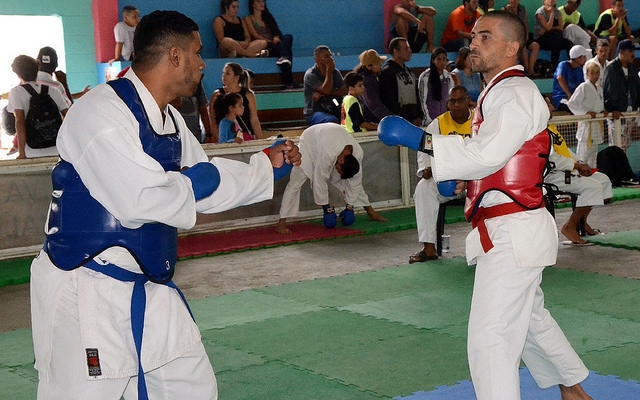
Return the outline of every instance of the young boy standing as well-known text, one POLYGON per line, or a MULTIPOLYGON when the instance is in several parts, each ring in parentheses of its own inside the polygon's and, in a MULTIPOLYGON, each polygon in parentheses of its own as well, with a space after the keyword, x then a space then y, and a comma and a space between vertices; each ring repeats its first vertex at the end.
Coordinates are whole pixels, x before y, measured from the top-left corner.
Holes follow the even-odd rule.
POLYGON ((370 122, 364 120, 362 108, 357 97, 365 93, 364 79, 361 75, 355 72, 350 72, 345 75, 344 79, 345 85, 348 89, 348 94, 343 99, 341 107, 341 124, 349 133, 360 132, 371 130, 377 130, 378 124, 370 122))
POLYGON ((115 58, 110 61, 110 65, 114 61, 131 61, 133 54, 133 39, 135 28, 140 20, 140 15, 139 11, 136 7, 129 5, 123 7, 122 12, 122 16, 123 20, 117 23, 114 28, 114 34, 116 43, 115 48, 115 58))

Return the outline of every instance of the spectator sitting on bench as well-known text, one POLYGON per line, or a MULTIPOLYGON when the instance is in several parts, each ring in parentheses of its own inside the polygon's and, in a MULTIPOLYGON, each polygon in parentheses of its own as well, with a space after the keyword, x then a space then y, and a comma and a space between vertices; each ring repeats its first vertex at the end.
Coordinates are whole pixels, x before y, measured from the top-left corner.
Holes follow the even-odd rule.
POLYGON ((221 14, 214 18, 213 23, 213 30, 218 46, 219 56, 223 58, 248 57, 267 57, 270 53, 266 50, 267 46, 267 40, 252 40, 248 30, 243 21, 237 16, 239 8, 238 0, 220 0, 220 6, 221 14))
MULTIPOLYGON (((409 263, 424 262, 438 259, 436 246, 437 226, 437 219, 440 204, 455 199, 465 197, 464 183, 458 183, 455 196, 446 197, 440 194, 435 181, 432 176, 431 163, 432 157, 423 152, 418 152, 417 158, 418 166, 417 174, 420 179, 416 186, 414 197, 416 218, 419 242, 423 243, 423 248, 409 257, 409 263)), ((455 86, 450 90, 447 101, 449 110, 432 121, 425 130, 433 135, 450 135, 455 134, 465 137, 471 137, 471 123, 474 113, 469 109, 470 99, 467 89, 463 86, 455 86)))
POLYGON ((478 2, 478 6, 477 11, 482 15, 490 11, 494 11, 495 4, 495 0, 479 0, 478 2))
POLYGON ((341 98, 347 91, 340 71, 336 69, 332 53, 329 47, 325 45, 319 45, 314 50, 315 64, 304 73, 304 91, 305 103, 303 111, 304 116, 309 126, 321 123, 329 122, 340 123, 340 112, 341 98))
POLYGON ((616 49, 620 41, 627 39, 634 40, 627 17, 628 11, 624 6, 624 0, 612 0, 612 7, 602 12, 599 16, 596 22, 594 32, 597 37, 609 39, 610 47, 609 59, 611 60, 615 58, 616 49))
POLYGON ((249 15, 243 18, 245 24, 252 39, 257 40, 265 40, 267 43, 267 49, 270 57, 278 57, 276 64, 280 67, 282 80, 286 89, 293 89, 294 85, 292 71, 292 52, 293 36, 289 34, 282 34, 278 25, 275 19, 266 6, 266 0, 249 0, 249 15))
POLYGON ((584 80, 584 76, 583 67, 590 53, 584 47, 576 45, 571 48, 569 53, 570 59, 560 62, 555 70, 553 84, 553 99, 554 107, 559 111, 570 111, 566 104, 566 100, 570 99, 576 89, 584 80))
POLYGON ((241 117, 244 111, 243 100, 242 96, 238 93, 228 93, 222 98, 220 114, 224 113, 224 118, 221 119, 218 129, 219 135, 218 143, 242 143, 246 140, 251 140, 253 139, 248 133, 244 132, 238 123, 237 119, 241 117))
POLYGON ((485 86, 481 75, 477 72, 473 72, 471 62, 469 57, 470 53, 470 49, 468 47, 464 47, 459 50, 455 65, 456 68, 450 73, 457 85, 462 85, 468 90, 471 100, 470 105, 471 109, 476 107, 477 100, 484 87, 485 86))
POLYGON ((536 77, 539 75, 534 71, 534 67, 537 60, 540 48, 540 44, 533 39, 533 34, 530 33, 527 13, 525 7, 520 4, 520 0, 509 0, 507 4, 501 9, 518 16, 525 26, 525 34, 526 44, 521 49, 519 59, 525 69, 525 73, 530 77, 536 77))
POLYGON ((555 126, 550 124, 549 130, 552 134, 553 150, 549 159, 555 166, 544 179, 545 183, 557 186, 559 191, 573 193, 578 195, 574 210, 568 220, 561 228, 561 232, 568 240, 562 244, 582 246, 589 244, 578 234, 578 223, 583 220, 586 234, 590 236, 601 234, 599 230, 592 228, 587 222, 587 218, 593 207, 603 206, 612 196, 612 185, 607 175, 597 172, 593 172, 591 166, 578 160, 568 147, 564 139, 555 126))
POLYGON ((378 86, 378 78, 382 68, 382 64, 387 58, 387 56, 380 56, 375 49, 369 49, 360 54, 359 59, 360 64, 353 70, 363 76, 365 91, 359 98, 362 105, 364 118, 369 121, 377 123, 383 118, 388 115, 392 115, 392 112, 386 107, 382 101, 379 87, 378 86))
POLYGON ((565 49, 568 53, 574 43, 563 37, 563 32, 564 26, 561 13, 556 7, 556 0, 542 0, 543 5, 537 9, 535 15, 534 36, 534 40, 539 43, 540 49, 551 51, 551 62, 554 69, 558 66, 561 49, 565 49))
POLYGON ((422 126, 428 126, 431 121, 447 111, 448 107, 447 101, 450 90, 456 85, 454 77, 447 68, 448 62, 447 54, 445 49, 441 47, 437 47, 433 51, 431 55, 429 68, 422 72, 418 78, 418 84, 419 102, 422 108, 423 117, 422 122, 422 126))
POLYGON ((448 52, 456 52, 461 48, 469 45, 471 38, 471 32, 476 22, 481 16, 477 9, 478 7, 478 0, 463 0, 462 4, 453 10, 449 16, 445 26, 441 41, 441 46, 448 52))
POLYGON ((389 51, 391 55, 391 59, 387 60, 383 67, 378 81, 381 98, 386 107, 395 115, 397 115, 417 126, 421 126, 423 122, 423 115, 418 92, 418 81, 414 73, 406 64, 411 60, 412 52, 407 40, 398 36, 392 40, 389 45, 389 51))
POLYGON ((378 123, 366 121, 363 116, 363 111, 358 99, 365 91, 364 82, 364 78, 356 72, 351 71, 345 75, 344 80, 345 84, 348 89, 348 94, 343 98, 341 108, 341 124, 349 133, 371 131, 377 130, 378 123))
POLYGON ((203 82, 201 81, 193 96, 182 96, 173 100, 170 104, 178 110, 184 119, 189 129, 196 139, 201 143, 209 142, 213 136, 210 125, 210 118, 207 103, 207 99, 203 82))
POLYGON ((243 98, 244 112, 242 116, 238 118, 238 122, 244 132, 248 132, 254 139, 263 139, 263 134, 262 129, 258 118, 256 96, 249 86, 250 78, 249 73, 240 64, 233 62, 228 62, 223 68, 222 81, 223 87, 217 89, 212 95, 209 102, 210 125, 212 137, 207 138, 206 143, 215 143, 219 140, 218 126, 222 118, 224 118, 224 112, 216 111, 221 109, 217 103, 222 101, 222 97, 228 93, 239 93, 243 98))
POLYGON ((27 136, 29 135, 29 144, 32 138, 40 138, 40 130, 32 125, 34 129, 28 132, 27 120, 29 116, 30 102, 32 95, 29 90, 32 90, 39 94, 44 90, 47 90, 49 96, 55 103, 62 117, 61 118, 65 116, 69 107, 68 102, 64 94, 54 87, 37 83, 38 63, 34 58, 26 55, 18 55, 10 66, 19 79, 21 84, 14 87, 10 90, 8 100, 7 111, 13 113, 15 118, 15 123, 17 143, 15 143, 18 150, 17 159, 56 156, 59 154, 54 141, 50 146, 33 148, 27 144, 27 136))
POLYGON ((426 42, 426 52, 429 53, 434 49, 434 18, 436 11, 435 7, 417 5, 415 0, 401 0, 392 9, 390 18, 389 37, 389 42, 397 37, 405 38, 408 42, 412 52, 419 53, 426 42))
POLYGON ((591 49, 591 44, 596 44, 597 36, 592 31, 588 29, 579 11, 577 10, 580 5, 582 0, 567 0, 565 5, 557 8, 561 13, 564 25, 563 33, 563 37, 569 40, 576 45, 581 45, 587 49, 591 49))

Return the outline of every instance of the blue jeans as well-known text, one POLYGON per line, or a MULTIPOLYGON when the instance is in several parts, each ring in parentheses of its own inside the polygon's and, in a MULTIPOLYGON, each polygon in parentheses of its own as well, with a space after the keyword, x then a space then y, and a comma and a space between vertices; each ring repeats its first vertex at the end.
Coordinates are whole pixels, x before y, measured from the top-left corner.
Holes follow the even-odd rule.
MULTIPOLYGON (((279 57, 286 58, 292 61, 292 48, 293 38, 291 34, 286 34, 281 37, 281 41, 277 44, 272 43, 268 43, 267 48, 269 52, 270 57, 279 57)), ((293 82, 292 69, 292 65, 283 64, 280 65, 282 80, 285 85, 292 84, 293 82)))

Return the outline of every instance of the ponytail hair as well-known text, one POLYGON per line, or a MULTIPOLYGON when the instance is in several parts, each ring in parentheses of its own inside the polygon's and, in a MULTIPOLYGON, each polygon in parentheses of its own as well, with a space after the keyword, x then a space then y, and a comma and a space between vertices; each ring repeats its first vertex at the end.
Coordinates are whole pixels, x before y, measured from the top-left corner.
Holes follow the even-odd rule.
POLYGON ((249 73, 239 64, 235 62, 229 62, 224 65, 232 70, 234 75, 239 77, 239 86, 243 88, 249 89, 249 85, 250 79, 249 73))

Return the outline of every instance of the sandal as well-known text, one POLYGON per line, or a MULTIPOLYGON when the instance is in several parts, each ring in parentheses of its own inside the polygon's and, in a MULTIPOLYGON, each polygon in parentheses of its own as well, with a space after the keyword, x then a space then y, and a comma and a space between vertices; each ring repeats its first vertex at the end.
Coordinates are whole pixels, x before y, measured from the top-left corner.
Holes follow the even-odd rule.
POLYGON ((424 251, 419 251, 409 257, 409 264, 417 263, 420 262, 420 263, 438 259, 437 255, 428 256, 424 251))
POLYGON ((581 247, 592 246, 596 244, 592 242, 585 242, 587 241, 581 242, 574 242, 570 240, 564 240, 566 241, 562 241, 562 244, 566 246, 574 246, 581 247))

